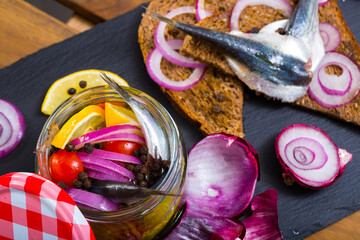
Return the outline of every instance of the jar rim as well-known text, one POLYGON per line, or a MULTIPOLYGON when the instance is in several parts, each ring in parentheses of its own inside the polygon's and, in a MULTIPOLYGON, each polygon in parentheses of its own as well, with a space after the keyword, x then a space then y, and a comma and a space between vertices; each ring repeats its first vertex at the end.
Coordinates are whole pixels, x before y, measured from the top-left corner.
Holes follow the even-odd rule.
MULTIPOLYGON (((163 106, 150 96, 139 90, 129 87, 123 87, 133 98, 149 110, 152 110, 161 119, 161 123, 166 125, 164 128, 167 132, 168 139, 167 140, 171 151, 169 155, 171 163, 169 169, 166 174, 157 185, 155 189, 169 193, 176 184, 176 179, 181 178, 181 187, 175 192, 170 193, 181 196, 186 172, 186 160, 187 156, 184 141, 180 132, 171 116, 163 106), (184 159, 185 164, 182 163, 184 159)), ((37 149, 43 146, 49 135, 49 130, 54 122, 60 125, 78 110, 82 108, 85 104, 89 104, 97 101, 100 102, 109 99, 119 101, 122 99, 115 91, 108 86, 101 86, 85 90, 74 95, 59 106, 48 118, 40 134, 37 144, 37 149)), ((94 211, 80 208, 86 218, 93 220, 106 220, 110 221, 116 219, 122 218, 127 219, 129 216, 140 215, 145 211, 150 211, 158 205, 167 196, 152 196, 128 207, 117 210, 119 211, 110 212, 94 211)), ((41 153, 36 153, 35 167, 36 172, 50 179, 49 167, 42 166, 42 161, 48 161, 49 155, 49 146, 41 153)))

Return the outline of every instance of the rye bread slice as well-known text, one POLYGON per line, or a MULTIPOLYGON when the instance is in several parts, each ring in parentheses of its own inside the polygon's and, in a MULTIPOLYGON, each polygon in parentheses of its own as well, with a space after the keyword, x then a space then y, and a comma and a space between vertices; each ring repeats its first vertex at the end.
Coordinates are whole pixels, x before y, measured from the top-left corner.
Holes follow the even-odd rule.
MULTIPOLYGON (((244 137, 242 115, 243 103, 243 84, 235 77, 224 74, 213 68, 208 68, 202 80, 196 85, 190 89, 183 91, 173 91, 161 88, 173 105, 181 115, 202 131, 205 135, 218 132, 223 132, 241 137, 244 137)), ((154 39, 154 34, 158 21, 144 15, 138 31, 138 41, 141 48, 145 63, 150 52, 155 48, 154 39)), ((164 15, 171 10, 181 6, 195 6, 195 0, 153 0, 147 8, 158 13, 164 15)), ((161 68, 164 74, 174 80, 181 80, 186 79, 193 70, 177 66, 163 59, 161 63, 161 68)), ((165 34, 166 39, 177 38, 183 38, 186 36, 176 29, 168 26, 165 34)), ((194 14, 180 16, 173 19, 193 24, 197 22, 194 14)))
MULTIPOLYGON (((355 38, 348 27, 339 8, 336 0, 331 0, 323 6, 319 8, 319 18, 320 22, 327 22, 338 28, 341 34, 341 43, 335 51, 345 55, 351 59, 360 67, 360 48, 355 38)), ((189 36, 187 36, 180 52, 186 56, 190 56, 209 65, 213 66, 219 69, 223 72, 230 75, 235 76, 228 65, 221 53, 208 44, 200 41, 189 36)), ((327 108, 320 105, 307 94, 293 103, 295 105, 312 110, 349 122, 360 125, 360 94, 350 103, 344 106, 333 108, 327 108)), ((260 29, 265 25, 275 20, 283 19, 284 17, 280 12, 265 6, 253 6, 246 8, 240 16, 239 27, 241 31, 246 32, 255 27, 260 29), (263 18, 257 18, 261 13, 263 18)), ((211 16, 198 23, 198 25, 224 32, 229 32, 229 23, 230 13, 224 13, 211 16)), ((328 72, 335 74, 341 73, 337 68, 328 67, 328 72)), ((290 0, 290 2, 294 5, 296 1, 290 0)))

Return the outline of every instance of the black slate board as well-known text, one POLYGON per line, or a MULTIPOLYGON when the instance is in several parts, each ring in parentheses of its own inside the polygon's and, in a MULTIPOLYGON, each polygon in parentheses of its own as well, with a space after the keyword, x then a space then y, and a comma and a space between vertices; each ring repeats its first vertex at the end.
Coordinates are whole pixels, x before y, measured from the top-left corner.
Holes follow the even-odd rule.
MULTIPOLYGON (((302 239, 360 209, 360 191, 358 190, 360 162, 359 156, 360 150, 358 142, 360 135, 360 128, 353 125, 325 117, 321 115, 252 96, 244 105, 244 126, 247 140, 259 151, 261 162, 261 179, 256 188, 256 195, 272 187, 280 192, 278 206, 280 228, 285 239, 302 239), (332 186, 326 189, 314 191, 297 186, 290 188, 283 185, 281 175, 281 169, 276 159, 274 147, 274 139, 283 128, 294 123, 312 124, 325 130, 341 148, 345 148, 353 154, 353 161, 349 163, 343 176, 332 186)), ((184 136, 188 151, 194 143, 203 138, 202 134, 190 125, 177 114, 157 86, 149 77, 146 71, 137 41, 137 32, 143 9, 139 7, 133 11, 95 27, 91 30, 33 54, 0 71, 0 98, 8 100, 15 104, 23 112, 27 125, 25 138, 17 149, 7 157, 0 160, 0 175, 13 171, 34 171, 34 151, 37 139, 47 117, 40 112, 41 104, 48 88, 57 79, 78 70, 94 68, 112 71, 118 74, 128 81, 131 86, 147 93, 163 104, 173 117, 184 136)), ((357 13, 360 9, 360 1, 354 0, 340 0, 339 4, 350 27, 356 37, 360 40, 360 25, 357 18, 357 13)))

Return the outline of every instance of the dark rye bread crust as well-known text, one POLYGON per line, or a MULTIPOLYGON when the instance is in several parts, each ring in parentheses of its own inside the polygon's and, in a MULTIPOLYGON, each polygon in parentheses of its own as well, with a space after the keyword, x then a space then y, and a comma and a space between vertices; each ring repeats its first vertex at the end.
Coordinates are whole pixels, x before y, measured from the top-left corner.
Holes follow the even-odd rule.
MULTIPOLYGON (((360 66, 360 48, 355 38, 348 27, 339 8, 336 0, 331 0, 323 6, 319 8, 319 18, 320 22, 327 22, 339 29, 341 36, 341 43, 335 51, 347 56, 360 66)), ((207 44, 191 37, 187 36, 181 50, 182 54, 192 57, 209 65, 214 66, 223 72, 232 76, 235 76, 220 52, 207 44)), ((360 94, 350 103, 344 106, 333 108, 327 108, 320 105, 307 94, 293 103, 294 105, 313 110, 360 126, 360 94)), ((271 12, 271 8, 263 6, 252 6, 245 9, 240 17, 240 30, 246 32, 254 27, 261 28, 265 25, 275 20, 279 20, 285 17, 279 12, 271 12), (261 12, 262 18, 258 17, 261 12)), ((197 24, 205 27, 214 29, 225 32, 229 32, 229 21, 230 13, 222 13, 205 19, 197 24)), ((335 68, 329 68, 328 72, 339 73, 335 68)), ((294 5, 296 1, 288 0, 294 5)))
MULTIPOLYGON (((224 74, 219 71, 212 68, 208 68, 202 80, 192 88, 184 91, 173 91, 162 88, 162 90, 180 114, 202 131, 205 135, 218 132, 223 132, 241 137, 244 137, 242 115, 243 103, 243 85, 237 78, 224 74)), ((144 15, 138 31, 138 39, 145 62, 148 56, 155 46, 154 41, 154 34, 158 21, 144 15)), ((195 6, 195 0, 153 0, 147 8, 158 13, 164 15, 171 10, 181 6, 195 6)), ((161 68, 164 74, 170 78, 178 81, 186 79, 193 70, 177 66, 163 59, 161 63, 161 68)), ((186 36, 176 29, 168 26, 165 34, 166 39, 177 38, 183 38, 186 36)), ((194 14, 183 15, 173 19, 193 24, 197 22, 194 14)), ((221 9, 227 10, 229 6, 227 3, 221 3, 221 9)))

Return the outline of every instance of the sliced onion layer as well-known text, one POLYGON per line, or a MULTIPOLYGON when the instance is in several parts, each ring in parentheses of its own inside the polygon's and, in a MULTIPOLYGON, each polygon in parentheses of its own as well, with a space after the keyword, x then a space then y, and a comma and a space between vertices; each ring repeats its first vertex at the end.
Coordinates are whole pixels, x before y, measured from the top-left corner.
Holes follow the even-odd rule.
POLYGON ((205 7, 205 0, 196 0, 196 6, 195 4, 196 12, 196 17, 198 21, 200 21, 205 18, 212 15, 212 13, 211 12, 206 10, 205 7))
POLYGON ((333 51, 338 47, 341 41, 341 36, 339 30, 335 27, 329 23, 319 23, 319 30, 324 44, 324 48, 326 52, 333 51))
MULTIPOLYGON (((166 41, 164 34, 167 23, 163 22, 160 22, 155 30, 155 34, 154 39, 156 48, 163 57, 170 62, 183 67, 195 68, 200 67, 205 67, 204 64, 194 60, 191 58, 186 57, 175 51, 181 47, 175 48, 169 44, 172 42, 166 41)), ((170 19, 176 16, 183 14, 189 14, 187 13, 195 14, 195 8, 192 6, 183 6, 172 10, 164 16, 170 19)))
POLYGON ((129 181, 129 179, 119 174, 108 174, 101 172, 93 170, 86 170, 88 177, 100 180, 109 180, 113 181, 126 182, 131 183, 131 181, 129 181))
POLYGON ((293 9, 290 3, 286 0, 239 0, 235 5, 232 12, 231 16, 230 23, 231 30, 239 30, 239 20, 241 13, 247 6, 262 5, 268 6, 273 8, 282 10, 284 15, 290 19, 293 9))
POLYGON ((223 134, 214 134, 208 136, 196 144, 192 149, 188 157, 188 172, 185 185, 185 192, 188 208, 193 211, 205 213, 210 216, 215 216, 227 218, 233 217, 244 211, 249 204, 253 195, 258 176, 258 163, 257 154, 251 146, 245 140, 238 138, 235 139, 231 136, 223 134))
POLYGON ((312 98, 321 105, 328 108, 340 107, 349 103, 358 95, 360 88, 360 74, 358 66, 350 59, 344 55, 338 53, 332 52, 327 52, 321 62, 319 66, 315 72, 312 80, 309 86, 308 92, 311 98, 312 98), (330 75, 325 72, 325 67, 333 65, 342 68, 342 73, 340 76, 334 75, 330 75))
POLYGON ((330 0, 318 0, 318 5, 319 7, 324 5, 330 0))
POLYGON ((6 156, 9 154, 16 148, 23 138, 25 130, 25 121, 23 116, 17 107, 11 103, 5 100, 0 99, 0 159, 6 156))
POLYGON ((137 158, 129 155, 113 152, 97 149, 94 148, 92 153, 90 154, 101 158, 102 158, 114 161, 118 161, 123 163, 142 164, 142 162, 137 158))
POLYGON ((176 227, 164 240, 194 239, 200 239, 204 240, 209 239, 235 240, 236 239, 243 234, 244 229, 243 225, 240 224, 225 218, 216 218, 206 215, 202 215, 187 208, 183 214, 180 223, 176 227))
POLYGON ((251 209, 253 212, 251 216, 247 218, 243 221, 246 231, 244 240, 254 240, 252 239, 261 240, 283 240, 278 224, 278 219, 277 202, 278 198, 277 195, 277 191, 273 189, 270 189, 254 197, 251 204, 251 209))
MULTIPOLYGON (((139 142, 142 144, 146 143, 145 142, 141 130, 136 126, 125 124, 123 125, 117 125, 100 129, 100 130, 95 131, 82 135, 82 136, 71 141, 75 146, 75 149, 78 149, 82 147, 87 143, 97 143, 105 141, 111 141, 116 139, 113 139, 117 137, 119 138, 121 137, 134 138, 134 141, 139 142)), ((119 139, 117 140, 121 140, 123 139, 119 139)))
MULTIPOLYGON (((76 152, 76 153, 82 162, 85 168, 87 168, 86 164, 91 164, 99 166, 99 170, 100 172, 102 168, 110 169, 108 170, 113 171, 126 177, 131 179, 135 179, 135 174, 123 167, 109 160, 108 160, 91 155, 93 154, 89 154, 82 152, 76 152)), ((92 170, 96 170, 98 169, 94 169, 92 170)))
MULTIPOLYGON (((195 68, 191 75, 186 79, 182 81, 174 81, 165 76, 161 69, 161 62, 162 56, 157 47, 149 54, 146 65, 147 70, 152 79, 158 84, 164 88, 176 91, 181 91, 186 90, 192 87, 199 82, 202 78, 205 72, 206 67, 199 67, 195 68)), ((173 39, 168 41, 170 47, 174 49, 180 49, 182 45, 183 40, 177 39, 173 39)))
POLYGON ((346 164, 352 159, 352 155, 347 152, 339 151, 339 149, 326 133, 320 129, 313 126, 309 126, 304 124, 295 124, 284 129, 276 139, 276 153, 280 162, 282 165, 286 174, 302 185, 308 187, 316 189, 326 187, 332 184, 341 174, 346 164))
POLYGON ((74 201, 75 203, 84 208, 87 208, 91 210, 106 211, 117 211, 120 207, 115 203, 111 201, 100 195, 84 190, 72 188, 66 188, 65 192, 66 191, 74 201))

